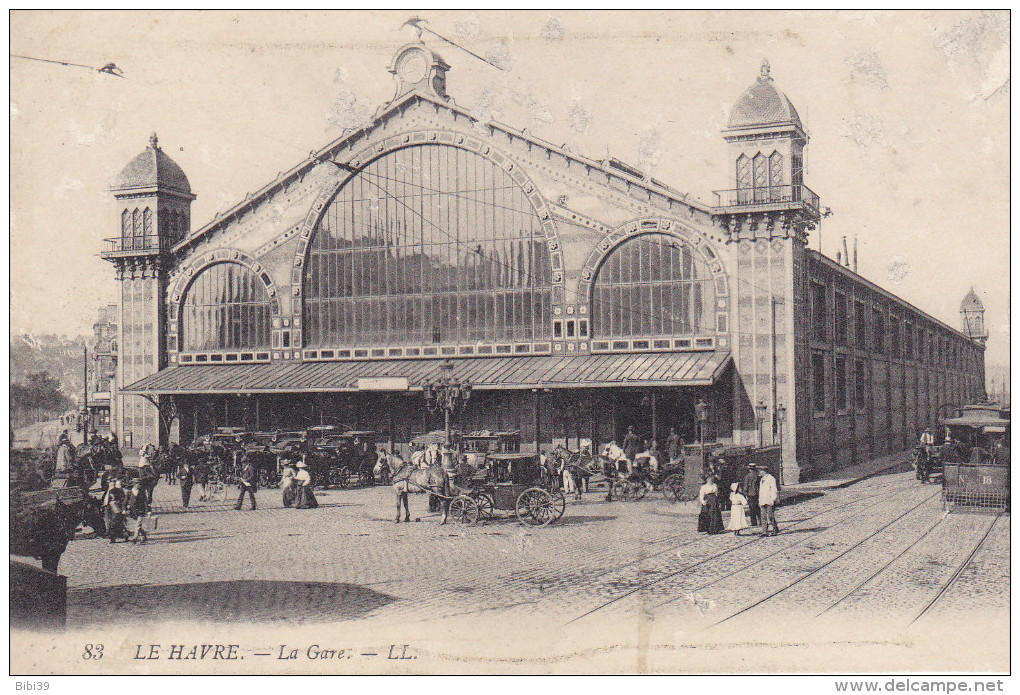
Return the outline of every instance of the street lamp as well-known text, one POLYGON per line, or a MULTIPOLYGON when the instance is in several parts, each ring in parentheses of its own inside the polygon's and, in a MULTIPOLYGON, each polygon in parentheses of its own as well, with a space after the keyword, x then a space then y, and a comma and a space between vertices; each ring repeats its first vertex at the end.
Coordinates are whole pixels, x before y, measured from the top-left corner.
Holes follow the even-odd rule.
POLYGON ((786 406, 781 403, 777 407, 777 414, 778 436, 779 444, 781 450, 783 443, 783 428, 786 411, 786 406))
POLYGON ((441 376, 434 382, 425 379, 422 386, 427 408, 432 412, 442 411, 444 415, 445 443, 448 448, 451 443, 450 418, 453 412, 464 407, 470 398, 472 388, 470 382, 464 382, 452 377, 453 364, 449 360, 445 360, 440 364, 441 376))
POLYGON ((755 407, 756 419, 756 423, 758 432, 759 448, 763 448, 763 426, 767 411, 767 407, 763 399, 760 399, 758 403, 755 407))
POLYGON ((708 419, 708 405, 703 398, 699 398, 699 400, 695 406, 697 424, 699 430, 700 452, 702 469, 704 470, 706 464, 705 447, 705 430, 708 419))

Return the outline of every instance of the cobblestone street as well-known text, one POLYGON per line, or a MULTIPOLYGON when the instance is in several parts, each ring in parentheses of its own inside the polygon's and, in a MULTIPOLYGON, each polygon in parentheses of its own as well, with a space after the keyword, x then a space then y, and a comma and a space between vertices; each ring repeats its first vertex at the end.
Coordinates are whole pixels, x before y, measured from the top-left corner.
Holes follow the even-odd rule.
MULTIPOLYGON (((427 515, 425 496, 411 496, 412 514, 422 515, 421 523, 393 524, 394 496, 388 487, 321 492, 319 510, 281 509, 278 490, 259 491, 259 510, 238 512, 223 505, 202 505, 188 513, 173 505, 180 491, 161 483, 156 493, 162 510, 157 531, 146 545, 112 544, 103 539, 79 538, 70 545, 59 570, 68 576, 68 628, 74 630, 168 622, 253 623, 291 627, 343 623, 416 631, 463 624, 526 625, 540 619, 546 630, 564 635, 594 635, 610 626, 624 627, 618 639, 656 644, 700 643, 737 636, 760 644, 806 633, 813 639, 873 640, 876 634, 905 640, 953 625, 1005 625, 1009 606, 1009 515, 943 513, 939 486, 919 484, 908 472, 879 475, 828 493, 802 496, 778 510, 781 535, 774 537, 697 534, 697 503, 670 505, 657 493, 639 502, 604 502, 598 492, 570 505, 560 522, 538 529, 521 526, 512 518, 470 526, 439 525, 437 515, 427 515)), ((1005 648, 1000 644, 987 658, 995 660, 1005 648)))

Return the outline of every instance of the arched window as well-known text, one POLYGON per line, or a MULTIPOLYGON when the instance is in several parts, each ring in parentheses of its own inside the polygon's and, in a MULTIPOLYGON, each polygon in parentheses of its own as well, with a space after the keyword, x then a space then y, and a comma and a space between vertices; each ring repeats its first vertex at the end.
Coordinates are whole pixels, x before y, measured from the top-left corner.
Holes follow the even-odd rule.
POLYGON ((751 167, 751 161, 745 154, 741 154, 736 163, 736 180, 738 189, 752 188, 751 167))
POLYGON ((121 228, 121 232, 122 238, 130 237, 132 233, 131 222, 131 217, 128 210, 124 210, 122 213, 121 228))
POLYGON ((715 296, 711 273, 703 257, 684 242, 668 234, 655 233, 635 237, 624 242, 613 251, 600 267, 593 282, 592 299, 592 337, 669 336, 691 334, 706 334, 715 330, 714 312, 715 296))
POLYGON ((144 233, 145 236, 152 236, 153 232, 152 225, 152 213, 149 208, 145 208, 143 215, 144 233))
POLYGON ((230 261, 212 265, 201 271, 188 287, 183 300, 181 312, 181 350, 186 352, 212 350, 254 348, 269 348, 270 342, 271 300, 263 281, 247 267, 230 261))
POLYGON ((767 158, 759 152, 754 158, 753 163, 754 188, 762 188, 768 186, 768 169, 767 158))
POLYGON ((424 145, 401 149, 375 160, 347 182, 324 211, 311 241, 304 278, 306 346, 459 343, 548 339, 551 332, 551 259, 540 221, 526 194, 505 170, 475 153, 445 145, 424 145))
POLYGON ((772 186, 779 186, 783 184, 783 156, 779 152, 775 151, 769 157, 770 172, 769 170, 770 184, 772 186))
POLYGON ((132 214, 132 235, 136 237, 142 236, 142 223, 141 214, 139 210, 135 209, 132 214))

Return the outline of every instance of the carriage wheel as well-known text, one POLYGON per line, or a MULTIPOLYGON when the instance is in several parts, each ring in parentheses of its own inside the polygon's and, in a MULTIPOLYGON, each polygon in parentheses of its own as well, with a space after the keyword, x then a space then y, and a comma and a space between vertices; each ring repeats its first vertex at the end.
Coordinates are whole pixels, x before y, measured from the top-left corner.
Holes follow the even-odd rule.
POLYGON ((632 497, 630 493, 629 488, 623 481, 616 479, 610 480, 610 491, 612 496, 618 500, 629 501, 632 497))
POLYGON ((209 496, 212 501, 221 503, 225 503, 227 495, 226 486, 221 482, 210 483, 211 491, 209 496))
POLYGON ((672 474, 665 479, 662 484, 662 490, 665 498, 672 503, 679 502, 683 494, 683 477, 679 474, 672 474))
POLYGON ((552 497, 553 509, 555 513, 554 517, 551 521, 557 521, 562 517, 565 512, 566 504, 565 497, 562 491, 558 490, 552 491, 552 497))
POLYGON ((450 502, 449 513, 456 522, 468 525, 473 525, 477 522, 479 515, 479 507, 475 500, 466 495, 459 495, 450 502))
POLYGON ((632 489, 635 500, 640 500, 644 498, 647 494, 647 488, 643 481, 639 481, 632 484, 632 489))
POLYGON ((494 518, 494 504, 492 498, 487 494, 480 494, 475 500, 478 510, 480 519, 487 520, 494 518))
POLYGON ((331 469, 331 475, 336 477, 334 485, 344 489, 352 487, 350 479, 350 470, 345 466, 338 469, 331 469))
POLYGON ((552 494, 541 488, 529 488, 520 494, 516 503, 516 515, 521 522, 534 526, 546 526, 556 518, 552 494))

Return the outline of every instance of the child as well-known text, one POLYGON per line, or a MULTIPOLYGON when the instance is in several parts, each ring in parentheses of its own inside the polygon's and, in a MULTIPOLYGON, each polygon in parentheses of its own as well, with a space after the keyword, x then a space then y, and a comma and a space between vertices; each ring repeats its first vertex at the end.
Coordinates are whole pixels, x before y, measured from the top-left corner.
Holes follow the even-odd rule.
POLYGON ((149 509, 148 500, 148 496, 141 482, 137 480, 133 484, 128 498, 127 507, 128 517, 132 520, 133 534, 130 540, 133 544, 140 541, 143 545, 147 540, 147 533, 144 528, 144 521, 149 509))
POLYGON ((739 493, 739 483, 731 483, 731 490, 730 498, 731 507, 730 530, 734 532, 736 536, 741 536, 741 530, 749 527, 745 512, 748 502, 745 496, 739 493))

